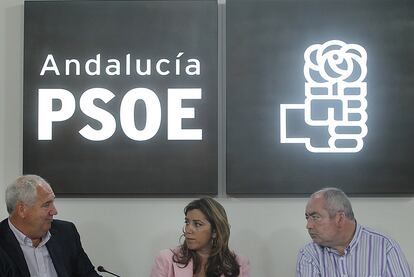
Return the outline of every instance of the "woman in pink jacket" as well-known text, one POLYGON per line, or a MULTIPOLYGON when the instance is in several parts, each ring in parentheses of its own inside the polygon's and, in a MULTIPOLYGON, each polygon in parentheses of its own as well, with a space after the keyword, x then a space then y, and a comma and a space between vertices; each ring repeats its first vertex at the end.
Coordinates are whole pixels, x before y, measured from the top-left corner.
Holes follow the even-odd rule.
POLYGON ((250 277, 249 262, 230 251, 228 245, 230 233, 230 228, 224 208, 215 200, 207 197, 192 201, 184 208, 185 220, 185 224, 183 228, 183 236, 185 239, 182 245, 177 248, 172 250, 168 249, 161 251, 156 258, 151 273, 151 277, 250 277))

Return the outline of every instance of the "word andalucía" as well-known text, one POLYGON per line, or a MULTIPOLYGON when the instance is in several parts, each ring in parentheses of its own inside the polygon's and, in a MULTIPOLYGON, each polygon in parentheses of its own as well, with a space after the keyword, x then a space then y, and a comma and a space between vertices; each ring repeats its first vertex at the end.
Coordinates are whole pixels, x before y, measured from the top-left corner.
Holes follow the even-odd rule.
MULTIPOLYGON (((142 59, 131 59, 131 54, 125 54, 124 66, 121 67, 121 60, 113 58, 105 60, 101 58, 101 54, 97 54, 95 58, 88 59, 83 66, 84 73, 91 76, 98 76, 102 74, 106 74, 110 76, 117 76, 121 75, 121 71, 126 75, 137 74, 142 76, 154 74, 153 72, 163 76, 172 74, 179 75, 200 75, 200 61, 195 58, 184 60, 181 59, 184 53, 185 52, 179 52, 173 59, 161 58, 154 61, 151 59, 140 60, 142 59)), ((81 62, 77 59, 64 59, 64 65, 58 66, 54 57, 53 54, 48 54, 44 62, 40 72, 40 76, 43 76, 48 73, 51 74, 59 75, 63 74, 67 76, 72 75, 81 75, 81 62), (60 71, 64 68, 64 72, 60 71)))

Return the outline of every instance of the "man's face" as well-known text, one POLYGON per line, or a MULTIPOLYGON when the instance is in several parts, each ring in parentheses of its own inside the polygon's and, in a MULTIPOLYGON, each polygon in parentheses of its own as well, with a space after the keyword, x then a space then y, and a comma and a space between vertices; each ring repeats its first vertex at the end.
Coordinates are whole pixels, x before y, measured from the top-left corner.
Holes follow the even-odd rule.
POLYGON ((328 212, 325 208, 325 199, 321 195, 317 195, 308 201, 305 214, 307 222, 306 227, 310 236, 314 242, 322 246, 334 247, 338 241, 338 235, 339 233, 337 215, 330 219, 328 212))
POLYGON ((38 239, 43 237, 47 233, 51 226, 53 220, 53 216, 57 214, 57 211, 54 204, 55 195, 49 185, 41 184, 36 187, 37 193, 37 197, 35 203, 32 205, 24 205, 23 220, 25 227, 25 233, 29 238, 34 239, 38 239))

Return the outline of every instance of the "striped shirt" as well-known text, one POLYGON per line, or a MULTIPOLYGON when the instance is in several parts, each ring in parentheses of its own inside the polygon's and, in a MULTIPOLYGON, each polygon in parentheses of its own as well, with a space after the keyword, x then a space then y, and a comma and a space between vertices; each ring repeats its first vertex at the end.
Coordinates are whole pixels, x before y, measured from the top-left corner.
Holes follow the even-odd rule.
POLYGON ((335 249, 321 246, 312 242, 306 245, 299 251, 296 268, 296 276, 299 277, 398 277, 411 277, 410 269, 407 261, 397 242, 390 238, 373 230, 357 224, 355 235, 342 256, 335 249))

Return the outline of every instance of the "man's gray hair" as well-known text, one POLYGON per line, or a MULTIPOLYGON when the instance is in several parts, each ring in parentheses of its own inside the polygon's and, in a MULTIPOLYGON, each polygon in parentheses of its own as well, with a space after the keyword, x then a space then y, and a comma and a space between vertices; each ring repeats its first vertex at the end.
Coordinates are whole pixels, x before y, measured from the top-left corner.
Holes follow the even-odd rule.
POLYGON ((37 196, 37 192, 36 187, 40 184, 44 184, 49 185, 42 177, 35 175, 24 175, 19 177, 11 184, 7 187, 5 195, 6 201, 7 210, 10 216, 14 212, 17 202, 22 202, 27 205, 32 205, 35 203, 37 196))
POLYGON ((328 212, 330 217, 335 216, 339 212, 343 212, 348 219, 353 220, 355 219, 351 203, 349 199, 345 193, 341 190, 337 188, 331 187, 327 187, 329 188, 324 188, 312 194, 311 197, 312 198, 318 195, 322 195, 325 200, 325 208, 328 212))

